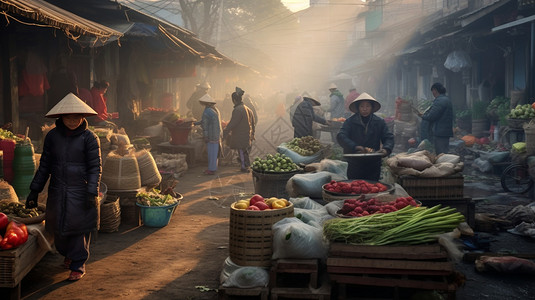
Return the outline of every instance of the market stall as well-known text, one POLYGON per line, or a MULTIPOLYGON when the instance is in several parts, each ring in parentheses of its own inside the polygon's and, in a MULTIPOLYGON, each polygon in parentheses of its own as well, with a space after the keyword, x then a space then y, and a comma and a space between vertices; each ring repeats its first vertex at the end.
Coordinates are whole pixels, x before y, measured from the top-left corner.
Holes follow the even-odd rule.
MULTIPOLYGON (((316 162, 298 165, 293 161, 293 154, 274 153, 256 159, 252 166, 254 171, 272 175, 286 175, 290 178, 286 186, 286 195, 274 193, 282 184, 267 179, 266 185, 274 183, 271 191, 259 189, 255 183, 255 195, 238 195, 230 208, 229 256, 222 270, 220 293, 223 297, 235 295, 251 295, 263 298, 270 294, 274 300, 279 297, 317 299, 331 299, 334 295, 343 300, 350 286, 369 286, 423 290, 435 290, 454 295, 459 283, 451 280, 455 273, 454 258, 449 249, 438 242, 437 234, 447 234, 467 219, 457 208, 432 202, 425 205, 399 183, 386 183, 363 180, 346 180, 347 163, 323 158, 316 162), (294 165, 301 167, 298 173, 291 174, 296 171, 294 165)), ((312 155, 318 151, 307 151, 305 156, 312 155)), ((286 151, 288 147, 282 147, 280 151, 286 151)))

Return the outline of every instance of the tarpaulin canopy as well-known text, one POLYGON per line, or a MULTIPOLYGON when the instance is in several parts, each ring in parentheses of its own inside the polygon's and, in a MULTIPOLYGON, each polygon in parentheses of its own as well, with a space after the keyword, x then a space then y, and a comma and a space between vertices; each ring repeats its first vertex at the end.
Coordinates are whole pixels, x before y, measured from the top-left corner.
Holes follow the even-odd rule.
POLYGON ((36 24, 29 24, 19 20, 18 16, 20 16, 37 21, 53 28, 61 29, 71 39, 76 40, 82 35, 90 35, 95 37, 99 40, 104 41, 108 39, 121 37, 123 33, 92 21, 88 20, 45 1, 39 0, 0 0, 0 12, 8 18, 29 25, 38 25, 36 24))

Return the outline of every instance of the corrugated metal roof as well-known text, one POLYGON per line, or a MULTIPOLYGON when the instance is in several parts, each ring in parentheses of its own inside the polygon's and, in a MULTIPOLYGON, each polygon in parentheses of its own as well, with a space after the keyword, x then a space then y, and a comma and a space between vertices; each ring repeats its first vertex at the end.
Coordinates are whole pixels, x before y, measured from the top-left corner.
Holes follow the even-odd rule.
POLYGON ((22 16, 26 18, 31 19, 54 28, 62 29, 68 37, 75 40, 81 35, 91 35, 102 40, 121 37, 123 33, 105 26, 83 18, 61 8, 41 0, 0 0, 0 5, 1 13, 7 17, 21 22, 16 16, 22 16))

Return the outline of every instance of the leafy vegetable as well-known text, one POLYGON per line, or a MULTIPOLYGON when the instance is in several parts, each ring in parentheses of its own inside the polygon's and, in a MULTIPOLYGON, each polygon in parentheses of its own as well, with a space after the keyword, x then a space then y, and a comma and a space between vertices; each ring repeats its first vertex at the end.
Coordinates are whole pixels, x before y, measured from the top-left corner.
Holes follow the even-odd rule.
POLYGON ((166 206, 174 204, 178 202, 178 200, 169 194, 165 195, 161 194, 158 189, 154 189, 144 192, 138 192, 136 196, 137 200, 136 200, 139 204, 147 206, 166 206))
POLYGON ((330 241, 338 241, 353 244, 379 245, 394 244, 398 243, 403 244, 420 244, 437 240, 437 235, 453 230, 458 224, 464 221, 464 216, 457 212, 455 208, 442 208, 438 205, 431 208, 423 207, 415 207, 409 205, 399 210, 388 213, 379 213, 357 218, 338 218, 329 220, 324 223, 324 234, 330 241))

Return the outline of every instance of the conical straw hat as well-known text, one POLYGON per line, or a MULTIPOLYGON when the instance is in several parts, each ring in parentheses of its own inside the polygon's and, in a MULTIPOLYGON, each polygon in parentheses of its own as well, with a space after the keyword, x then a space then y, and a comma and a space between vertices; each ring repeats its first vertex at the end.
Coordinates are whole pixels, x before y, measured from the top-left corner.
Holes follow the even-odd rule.
POLYGON ((79 98, 72 93, 70 93, 66 96, 51 109, 45 116, 51 118, 58 118, 62 115, 71 114, 82 114, 86 117, 98 114, 89 106, 79 98))
POLYGON ((381 104, 374 98, 367 93, 363 92, 365 93, 360 94, 354 101, 350 103, 349 108, 353 113, 357 113, 358 111, 358 102, 366 100, 371 102, 373 106, 373 108, 372 112, 374 113, 378 111, 381 107, 381 104))
POLYGON ((213 99, 210 95, 206 94, 200 98, 199 101, 200 102, 214 104, 216 104, 216 101, 214 100, 213 99))

